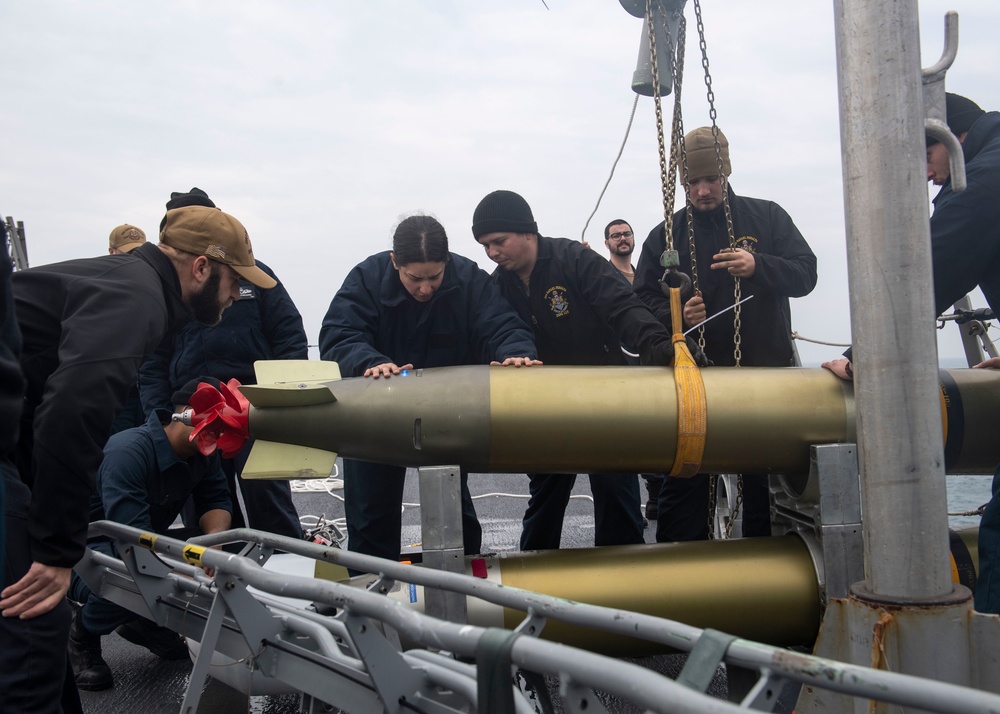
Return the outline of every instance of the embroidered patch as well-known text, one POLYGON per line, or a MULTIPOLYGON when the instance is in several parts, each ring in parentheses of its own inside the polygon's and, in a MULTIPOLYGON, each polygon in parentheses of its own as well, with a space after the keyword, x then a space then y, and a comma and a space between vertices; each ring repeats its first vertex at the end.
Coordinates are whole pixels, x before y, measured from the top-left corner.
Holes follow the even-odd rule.
POLYGON ((743 236, 736 239, 736 247, 751 253, 756 253, 755 248, 758 242, 757 238, 753 236, 743 236))
POLYGON ((544 298, 550 304, 550 309, 556 317, 561 317, 569 314, 569 306, 565 286, 556 286, 549 288, 544 294, 544 298))
POLYGON ((247 300, 256 298, 256 292, 252 286, 247 286, 240 284, 240 300, 247 300))

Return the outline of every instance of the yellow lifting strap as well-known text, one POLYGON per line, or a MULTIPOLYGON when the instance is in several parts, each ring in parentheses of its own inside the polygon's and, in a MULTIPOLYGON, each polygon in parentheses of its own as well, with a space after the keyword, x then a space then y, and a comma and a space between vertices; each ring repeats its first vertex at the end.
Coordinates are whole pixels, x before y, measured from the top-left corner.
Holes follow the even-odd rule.
POLYGON ((705 390, 700 369, 689 351, 683 331, 682 308, 679 288, 670 288, 670 297, 674 354, 673 368, 678 407, 676 455, 669 476, 688 478, 699 472, 704 451, 707 422, 707 411, 705 390))

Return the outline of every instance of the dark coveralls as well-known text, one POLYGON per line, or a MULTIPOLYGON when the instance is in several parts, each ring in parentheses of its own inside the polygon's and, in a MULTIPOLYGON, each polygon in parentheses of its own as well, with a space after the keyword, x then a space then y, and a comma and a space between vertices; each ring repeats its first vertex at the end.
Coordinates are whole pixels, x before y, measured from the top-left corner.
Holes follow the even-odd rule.
MULTIPOLYGON (((167 334, 189 320, 174 266, 156 245, 146 244, 125 255, 110 255, 39 266, 13 275, 16 314, 23 341, 20 364, 27 383, 16 456, 19 478, 13 478, 9 462, 4 468, 5 488, 4 516, 7 533, 3 588, 21 579, 34 561, 50 566, 72 568, 80 558, 85 547, 91 494, 113 419, 122 407, 142 361, 167 334)), ((0 711, 63 712, 79 710, 79 700, 66 653, 72 611, 65 600, 48 613, 31 619, 0 618, 0 711)))
MULTIPOLYGON (((970 129, 963 143, 968 187, 964 192, 954 193, 949 178, 934 199, 934 210, 930 221, 936 315, 944 313, 958 300, 978 285, 995 314, 1000 315, 1000 113, 993 111, 981 116, 970 129)), ((1000 615, 1000 483, 1000 466, 992 484, 992 497, 982 517, 978 538, 979 574, 975 596, 975 610, 1000 615)))
MULTIPOLYGON (((0 516, 4 516, 4 482, 9 479, 13 481, 18 479, 16 468, 12 462, 4 456, 14 448, 17 442, 20 415, 23 401, 25 384, 20 365, 21 338, 14 311, 14 303, 11 283, 12 261, 5 248, 0 253, 0 472, 0 516)), ((0 574, 4 573, 4 518, 0 517, 0 574)))
MULTIPOLYGON (((383 363, 413 364, 416 369, 486 363, 513 357, 538 357, 530 331, 501 296, 487 274, 469 259, 450 252, 441 286, 427 303, 418 302, 405 291, 387 251, 371 256, 353 269, 331 302, 320 332, 321 358, 337 362, 344 376, 361 377, 367 369, 383 363)), ((400 556, 401 510, 405 472, 404 467, 345 459, 345 503, 349 550, 396 561, 400 556)), ((467 475, 463 469, 461 480, 464 546, 466 554, 480 553, 482 533, 467 485, 467 475)))
MULTIPOLYGON (((203 376, 212 376, 225 382, 234 377, 242 384, 256 384, 253 363, 258 360, 307 359, 307 340, 301 317, 286 289, 280 281, 274 288, 261 289, 246 281, 240 280, 240 299, 225 311, 219 324, 212 327, 191 322, 178 334, 160 345, 140 369, 139 384, 144 411, 172 408, 171 395, 190 380, 203 376)), ((223 459, 222 464, 232 491, 233 528, 245 526, 293 538, 302 538, 301 526, 291 495, 290 482, 269 480, 243 480, 241 476, 254 440, 249 440, 233 459, 223 459)), ((273 270, 257 260, 257 266, 277 280, 273 270)), ((185 524, 192 526, 190 514, 185 512, 185 524)))
MULTIPOLYGON (((741 280, 742 299, 752 294, 754 298, 741 305, 741 366, 792 366, 796 363, 792 345, 789 297, 801 297, 811 292, 817 282, 816 257, 786 212, 775 202, 737 196, 729 185, 729 200, 737 246, 753 253, 756 263, 754 277, 741 280)), ((699 474, 689 479, 667 478, 661 490, 658 503, 657 542, 708 539, 709 475, 699 474)), ((709 317, 734 303, 734 279, 725 271, 711 270, 712 256, 730 245, 723 207, 714 211, 694 214, 699 285, 709 317)), ((652 230, 643 245, 635 277, 635 291, 666 326, 671 324, 669 301, 657 283, 663 271, 658 261, 666 243, 663 223, 652 230)), ((770 508, 767 474, 744 474, 743 531, 744 536, 770 536, 770 508)), ((729 313, 705 323, 705 354, 717 366, 734 366, 734 319, 729 313)), ((673 243, 679 254, 681 272, 692 275, 686 208, 673 215, 673 243)))
MULTIPOLYGON (((533 327, 541 361, 550 365, 625 365, 622 346, 639 353, 642 364, 669 365, 674 355, 669 333, 639 300, 626 282, 608 261, 576 241, 538 236, 538 253, 527 293, 519 277, 499 267, 492 275, 511 305, 533 327)), ((589 474, 595 509, 595 546, 644 543, 638 479, 637 474, 594 474, 589 474)), ((557 549, 560 545, 564 515, 576 477, 571 474, 529 474, 529 503, 522 522, 521 550, 557 549)))
MULTIPOLYGON (((229 487, 217 453, 207 458, 199 453, 184 461, 176 455, 163 428, 171 419, 171 410, 155 410, 144 425, 119 432, 110 438, 104 450, 105 455, 97 475, 97 488, 91 500, 90 521, 110 520, 154 533, 171 535, 183 540, 202 534, 200 529, 168 530, 189 497, 193 498, 197 518, 214 509, 231 510, 229 487)), ((69 592, 70 598, 83 604, 81 615, 84 628, 90 633, 104 635, 137 618, 134 613, 95 595, 74 571, 69 592)), ((116 558, 121 558, 112 541, 102 537, 88 543, 88 547, 116 558)))

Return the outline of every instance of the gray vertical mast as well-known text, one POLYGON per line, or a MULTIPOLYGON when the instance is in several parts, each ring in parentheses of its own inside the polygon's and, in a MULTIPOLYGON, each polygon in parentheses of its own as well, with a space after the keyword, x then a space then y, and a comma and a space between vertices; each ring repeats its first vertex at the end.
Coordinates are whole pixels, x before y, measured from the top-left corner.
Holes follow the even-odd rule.
POLYGON ((852 330, 864 523, 865 595, 881 601, 939 601, 951 594, 943 452, 932 291, 923 111, 916 0, 887 3, 868 0, 834 0, 852 330))

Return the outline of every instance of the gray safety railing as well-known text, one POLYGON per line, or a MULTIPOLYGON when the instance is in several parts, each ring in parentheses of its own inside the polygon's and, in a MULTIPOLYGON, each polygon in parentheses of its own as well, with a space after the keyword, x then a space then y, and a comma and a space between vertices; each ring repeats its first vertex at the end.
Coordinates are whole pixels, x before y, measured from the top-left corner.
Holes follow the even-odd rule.
POLYGON ((729 712, 749 709, 773 712, 781 687, 789 681, 853 696, 938 712, 1000 712, 1000 696, 960 686, 833 661, 708 631, 652 616, 574 602, 499 585, 471 576, 398 563, 242 528, 185 542, 102 520, 90 525, 90 534, 114 538, 122 560, 89 550, 76 569, 95 593, 201 643, 181 711, 195 712, 213 652, 220 652, 258 676, 279 680, 308 697, 352 713, 383 709, 392 712, 536 711, 524 693, 502 674, 513 668, 559 678, 563 708, 569 712, 606 712, 594 691, 606 692, 651 712, 729 712), (676 681, 635 664, 536 638, 548 619, 646 640, 692 654, 676 681), (382 595, 398 581, 466 596, 527 613, 515 631, 448 622, 430 617, 382 595), (270 572, 261 567, 276 549, 378 575, 367 590, 337 582, 270 572), (760 678, 738 705, 704 694, 720 662, 758 672, 760 678), (302 599, 333 615, 293 606, 268 595, 302 599), (239 541, 248 545, 239 556, 209 547, 239 541), (214 579, 207 578, 200 566, 215 569, 214 579), (401 640, 417 645, 404 651, 401 640))

